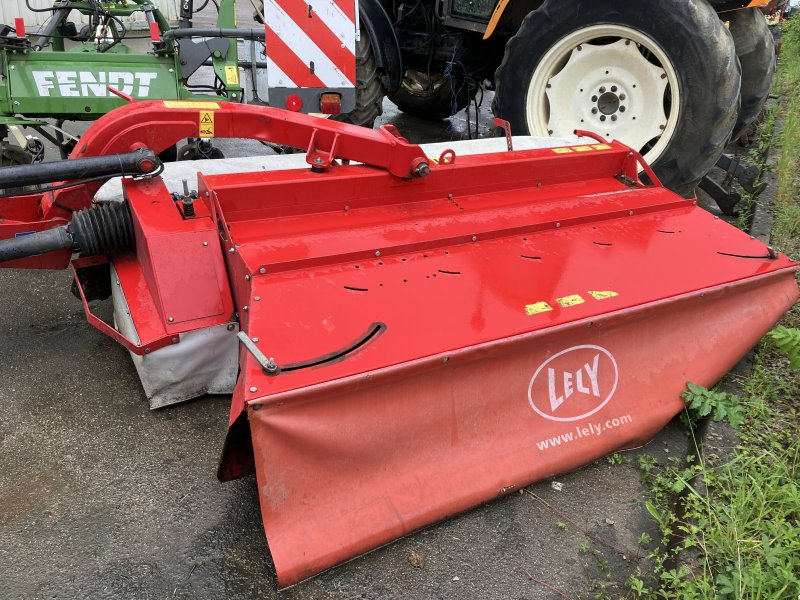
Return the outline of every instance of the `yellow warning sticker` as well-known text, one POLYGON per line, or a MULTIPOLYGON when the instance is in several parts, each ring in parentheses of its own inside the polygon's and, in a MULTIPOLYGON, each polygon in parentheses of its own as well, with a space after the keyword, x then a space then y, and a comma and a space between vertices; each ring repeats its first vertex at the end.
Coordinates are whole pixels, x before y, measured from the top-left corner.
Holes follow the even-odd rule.
POLYGON ((226 66, 225 71, 226 83, 229 85, 239 85, 239 77, 238 68, 235 66, 226 66))
POLYGON ((582 296, 576 294, 571 295, 560 298, 557 298, 556 301, 563 307, 569 307, 581 304, 585 302, 582 296))
POLYGON ((598 144, 591 147, 595 149, 596 150, 607 150, 613 148, 609 145, 607 144, 598 144))
POLYGON ((200 101, 164 101, 163 103, 166 108, 179 109, 196 109, 215 110, 220 109, 220 105, 216 102, 200 101))
POLYGON ((574 151, 570 148, 564 147, 560 148, 553 148, 553 152, 557 154, 562 154, 571 153, 574 151))
POLYGON ((199 111, 199 137, 210 138, 215 137, 215 113, 212 111, 199 111))
POLYGON ((538 303, 530 304, 525 306, 525 312, 528 316, 550 311, 554 310, 547 302, 536 302, 538 303))
POLYGON ((610 298, 615 297, 619 295, 616 291, 606 290, 604 291, 588 291, 588 294, 592 296, 595 300, 604 300, 610 298))
POLYGON ((594 150, 594 148, 590 146, 575 146, 573 148, 575 152, 589 152, 594 150))

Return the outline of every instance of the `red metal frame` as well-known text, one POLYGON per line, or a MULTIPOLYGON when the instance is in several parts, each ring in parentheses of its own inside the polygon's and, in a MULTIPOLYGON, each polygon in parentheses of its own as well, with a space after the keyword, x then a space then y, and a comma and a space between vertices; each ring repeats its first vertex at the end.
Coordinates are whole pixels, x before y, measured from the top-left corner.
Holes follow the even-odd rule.
POLYGON ((81 269, 110 263, 107 256, 93 256, 72 260, 73 278, 81 300, 87 320, 90 324, 101 332, 120 344, 134 354, 143 355, 178 342, 180 338, 167 335, 149 339, 145 338, 143 342, 137 343, 121 334, 118 330, 108 324, 92 312, 87 300, 79 274, 81 269))
MULTIPOLYGON (((203 130, 219 137, 248 137, 308 148, 309 169, 199 176, 195 218, 186 218, 159 177, 123 182, 133 219, 137 250, 112 257, 138 333, 150 348, 187 331, 239 319, 240 329, 279 369, 268 369, 243 347, 220 475, 228 479, 256 470, 263 519, 280 586, 289 585, 416 529, 555 473, 574 468, 609 452, 642 443, 684 407, 679 395, 688 380, 708 386, 729 369, 798 298, 795 263, 664 188, 638 154, 616 142, 466 156, 443 152, 437 165, 390 127, 377 132, 274 109, 212 103, 140 102, 103 116, 83 137, 73 156, 121 152, 145 146, 157 151, 203 130), (642 167, 652 184, 638 179, 642 167)), ((99 184, 88 184, 48 196, 23 198, 9 205, 0 236, 36 221, 44 228, 64 223, 71 210, 87 206, 99 184)), ((139 351, 92 314, 83 298, 88 320, 132 350, 139 351)), ((54 266, 63 256, 36 258, 54 266)))

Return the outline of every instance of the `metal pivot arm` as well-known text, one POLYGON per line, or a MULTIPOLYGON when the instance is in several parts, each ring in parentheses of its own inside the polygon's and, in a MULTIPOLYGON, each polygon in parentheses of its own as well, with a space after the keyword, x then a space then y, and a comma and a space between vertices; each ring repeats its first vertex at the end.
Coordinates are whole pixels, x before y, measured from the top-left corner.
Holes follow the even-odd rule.
POLYGON ((0 169, 0 190, 5 189, 71 180, 79 180, 89 178, 107 178, 128 175, 145 175, 153 173, 161 165, 160 161, 153 152, 142 148, 128 153, 83 158, 57 162, 8 166, 0 169))
MULTIPOLYGON (((132 151, 145 146, 158 153, 187 137, 245 138, 308 149, 307 162, 317 170, 328 168, 335 158, 360 162, 383 169, 400 178, 425 176, 430 170, 427 158, 420 147, 410 143, 389 129, 373 130, 270 107, 204 101, 190 102, 149 101, 131 103, 103 116, 88 129, 71 155, 71 159, 132 151)), ((72 211, 87 207, 101 184, 98 180, 41 197, 42 220, 60 217, 69 218, 72 211)))

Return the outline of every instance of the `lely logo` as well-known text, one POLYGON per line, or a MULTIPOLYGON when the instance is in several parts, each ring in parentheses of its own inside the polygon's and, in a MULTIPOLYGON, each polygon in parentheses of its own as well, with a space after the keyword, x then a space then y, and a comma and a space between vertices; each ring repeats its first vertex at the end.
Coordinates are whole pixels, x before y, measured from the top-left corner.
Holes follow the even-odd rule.
POLYGON ((555 354, 538 367, 530 382, 528 392, 529 402, 534 411, 547 419, 557 421, 574 421, 582 419, 595 413, 608 403, 614 394, 618 381, 618 369, 615 359, 609 351, 599 346, 591 345, 582 345, 572 347, 555 354))

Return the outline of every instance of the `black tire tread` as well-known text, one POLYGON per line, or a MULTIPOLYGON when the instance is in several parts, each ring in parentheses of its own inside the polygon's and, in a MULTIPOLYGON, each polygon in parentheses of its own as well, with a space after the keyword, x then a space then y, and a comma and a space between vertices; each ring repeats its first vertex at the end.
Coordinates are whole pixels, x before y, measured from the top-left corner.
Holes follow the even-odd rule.
POLYGON ((776 69, 776 57, 773 36, 760 9, 744 9, 731 14, 729 18, 729 29, 733 38, 742 73, 741 94, 741 106, 732 136, 735 140, 759 115, 771 91, 776 69))
POLYGON ((470 85, 464 81, 464 77, 457 77, 453 82, 448 81, 447 85, 443 86, 426 96, 418 96, 407 91, 401 86, 396 91, 389 95, 389 99, 404 113, 418 118, 430 120, 440 120, 448 118, 453 114, 452 107, 452 95, 451 86, 455 85, 460 91, 456 98, 456 113, 464 109, 469 103, 474 95, 470 93, 470 85))
POLYGON ((377 65, 369 36, 363 27, 356 48, 356 105, 353 111, 330 117, 335 120, 356 125, 372 128, 377 117, 381 115, 383 111, 382 105, 383 99, 386 94, 377 65))

